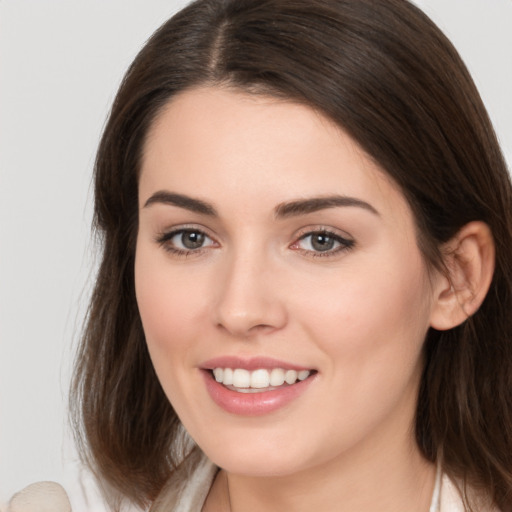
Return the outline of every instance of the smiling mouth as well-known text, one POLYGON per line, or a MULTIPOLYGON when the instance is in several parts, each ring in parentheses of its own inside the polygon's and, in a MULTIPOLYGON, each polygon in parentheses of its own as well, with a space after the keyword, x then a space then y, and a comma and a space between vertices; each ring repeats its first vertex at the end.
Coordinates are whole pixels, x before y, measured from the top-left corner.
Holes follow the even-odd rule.
POLYGON ((220 384, 233 391, 244 393, 257 393, 279 389, 290 386, 307 379, 315 373, 315 370, 302 370, 298 371, 292 369, 274 368, 270 370, 264 369, 258 369, 251 371, 240 368, 223 368, 217 367, 210 371, 214 379, 220 384))

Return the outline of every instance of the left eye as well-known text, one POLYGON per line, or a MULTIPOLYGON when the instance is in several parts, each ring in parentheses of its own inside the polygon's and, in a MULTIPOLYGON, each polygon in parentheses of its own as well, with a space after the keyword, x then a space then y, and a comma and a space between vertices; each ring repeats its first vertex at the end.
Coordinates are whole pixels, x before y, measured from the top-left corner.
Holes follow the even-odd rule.
POLYGON ((292 247, 306 251, 320 253, 336 252, 340 250, 347 249, 353 246, 354 242, 351 240, 346 239, 336 234, 324 231, 315 231, 302 236, 292 247))

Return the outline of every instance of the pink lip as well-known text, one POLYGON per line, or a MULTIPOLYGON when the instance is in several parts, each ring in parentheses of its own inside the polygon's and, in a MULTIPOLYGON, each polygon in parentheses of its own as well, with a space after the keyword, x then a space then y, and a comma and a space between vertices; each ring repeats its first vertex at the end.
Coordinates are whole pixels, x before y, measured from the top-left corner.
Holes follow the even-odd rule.
POLYGON ((210 370, 217 368, 229 368, 233 369, 238 368, 245 369, 249 371, 253 371, 259 369, 268 369, 281 368, 285 370, 293 369, 297 371, 306 370, 310 370, 313 368, 310 368, 271 358, 265 357, 261 357, 245 358, 237 356, 224 356, 211 359, 199 365, 201 369, 210 370))
MULTIPOLYGON (((271 413, 280 409, 296 399, 300 398, 308 389, 311 383, 315 380, 316 374, 314 374, 303 381, 300 381, 292 385, 285 385, 276 389, 265 391, 261 391, 254 393, 245 393, 234 391, 217 382, 214 378, 211 370, 201 370, 208 393, 214 402, 221 408, 227 412, 232 414, 244 416, 259 416, 271 413)), ((224 367, 221 365, 215 367, 224 367)))

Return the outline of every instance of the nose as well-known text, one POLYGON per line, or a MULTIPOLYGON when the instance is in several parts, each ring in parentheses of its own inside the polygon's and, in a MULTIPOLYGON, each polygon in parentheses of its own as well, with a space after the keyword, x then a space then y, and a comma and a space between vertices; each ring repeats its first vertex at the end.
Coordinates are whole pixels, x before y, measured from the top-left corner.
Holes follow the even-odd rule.
POLYGON ((283 298, 282 287, 278 269, 274 269, 267 259, 262 255, 245 255, 231 258, 217 277, 219 282, 217 300, 214 306, 214 321, 217 327, 238 338, 248 338, 257 334, 270 333, 283 328, 287 322, 287 312, 283 298))

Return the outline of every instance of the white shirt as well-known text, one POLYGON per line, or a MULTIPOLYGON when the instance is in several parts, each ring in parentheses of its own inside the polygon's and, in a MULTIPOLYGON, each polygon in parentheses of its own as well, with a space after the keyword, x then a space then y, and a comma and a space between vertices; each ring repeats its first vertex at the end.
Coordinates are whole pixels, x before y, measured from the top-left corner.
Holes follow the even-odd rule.
MULTIPOLYGON (((200 512, 203 506, 218 469, 215 465, 205 458, 202 461, 191 474, 182 490, 178 493, 172 493, 171 501, 165 497, 152 507, 150 512, 200 512)), ((436 477, 436 481, 429 512, 465 512, 465 510, 462 498, 457 488, 450 478, 438 469, 438 473, 436 477)), ((495 509, 479 509, 479 512, 500 512, 495 509)))

